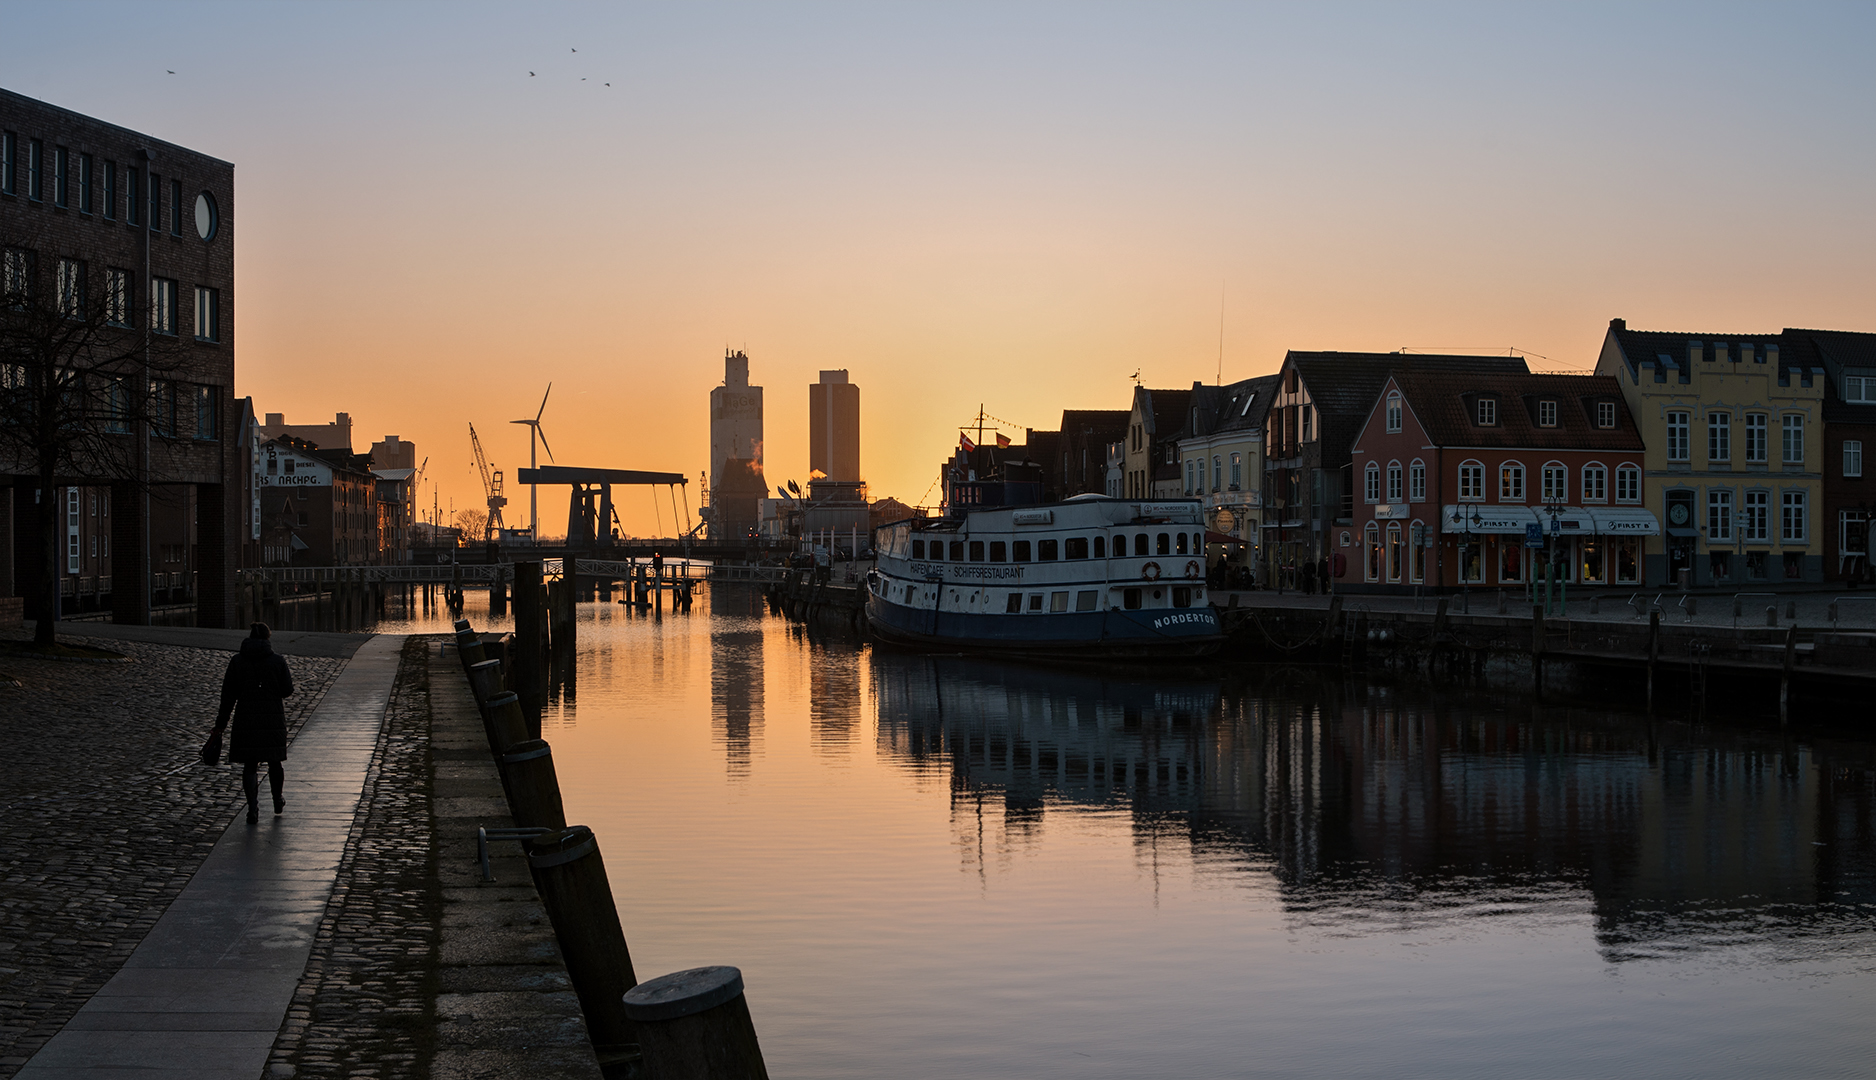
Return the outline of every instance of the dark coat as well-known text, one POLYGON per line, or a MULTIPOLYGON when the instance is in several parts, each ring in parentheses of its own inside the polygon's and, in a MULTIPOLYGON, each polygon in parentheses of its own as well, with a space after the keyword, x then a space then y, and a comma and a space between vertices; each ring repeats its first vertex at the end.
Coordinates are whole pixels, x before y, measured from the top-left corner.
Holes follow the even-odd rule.
POLYGON ((232 712, 233 727, 229 743, 228 761, 233 762, 272 762, 285 760, 287 753, 287 734, 282 700, 293 693, 292 677, 285 659, 274 652, 266 639, 248 638, 230 663, 224 679, 217 728, 227 725, 232 712))

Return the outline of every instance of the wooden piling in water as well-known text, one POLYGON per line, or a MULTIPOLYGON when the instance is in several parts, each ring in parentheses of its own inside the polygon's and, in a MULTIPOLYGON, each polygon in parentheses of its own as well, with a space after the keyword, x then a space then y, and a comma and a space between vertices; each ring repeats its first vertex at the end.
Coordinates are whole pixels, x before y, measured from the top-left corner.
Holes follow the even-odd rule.
POLYGON ((1780 681, 1779 702, 1779 715, 1781 727, 1789 724, 1789 709, 1790 687, 1795 664, 1797 637, 1797 627, 1795 623, 1787 630, 1780 681))
POLYGON ((516 575, 513 654, 515 691, 532 730, 538 730, 539 718, 544 699, 543 642, 546 629, 542 617, 542 564, 537 561, 515 563, 516 575))
POLYGON ((714 966, 687 970, 655 978, 633 988, 623 996, 624 1011, 636 1027, 646 1075, 656 1078, 710 1078, 714 1080, 767 1080, 768 1075, 747 1005, 741 972, 736 967, 714 966))
POLYGON ((1654 709, 1656 673, 1659 652, 1661 613, 1658 609, 1650 610, 1649 628, 1647 644, 1646 689, 1647 710, 1651 715, 1654 709))
POLYGON ((1544 653, 1546 638, 1543 605, 1534 603, 1532 610, 1532 642, 1531 646, 1532 668, 1532 688, 1534 696, 1543 697, 1544 664, 1544 653))
POLYGON ((512 744, 499 758, 512 816, 517 826, 524 828, 564 829, 567 825, 562 798, 549 744, 543 740, 533 739, 512 744))
POLYGON ((588 826, 576 825, 534 840, 528 855, 530 869, 558 941, 571 982, 586 1019, 590 1037, 601 1054, 639 1042, 636 1027, 626 1014, 622 998, 638 983, 596 840, 588 826))

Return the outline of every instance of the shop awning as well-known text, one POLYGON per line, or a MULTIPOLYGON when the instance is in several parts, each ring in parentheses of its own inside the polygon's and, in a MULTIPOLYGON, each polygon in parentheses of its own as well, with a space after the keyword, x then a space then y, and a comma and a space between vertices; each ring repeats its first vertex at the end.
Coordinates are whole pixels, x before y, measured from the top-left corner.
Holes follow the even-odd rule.
POLYGON ((1661 534, 1659 522, 1653 513, 1640 507, 1596 507, 1590 511, 1595 521, 1595 532, 1604 535, 1623 535, 1652 536, 1661 534))
POLYGON ((1473 534, 1508 534, 1525 535, 1527 525, 1540 522, 1540 517, 1532 508, 1525 506, 1494 506, 1483 504, 1444 505, 1441 512, 1440 531, 1447 534, 1465 535, 1468 531, 1473 534))

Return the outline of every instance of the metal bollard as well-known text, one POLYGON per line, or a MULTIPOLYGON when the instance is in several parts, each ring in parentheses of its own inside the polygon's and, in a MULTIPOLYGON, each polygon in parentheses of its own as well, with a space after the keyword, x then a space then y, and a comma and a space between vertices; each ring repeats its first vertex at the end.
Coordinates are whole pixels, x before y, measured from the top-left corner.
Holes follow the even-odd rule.
POLYGON ((1828 620, 1835 630, 1839 614, 1837 601, 1833 600, 1828 604, 1827 611, 1828 620))
POLYGON ((534 840, 529 853, 530 868, 556 936, 572 984, 586 1019, 590 1037, 602 1057, 639 1041, 635 1026, 626 1013, 622 998, 637 982, 602 860, 592 830, 578 824, 534 840))
POLYGON ((1795 601, 1790 601, 1787 605, 1786 618, 1796 621, 1797 617, 1796 606, 1795 601))
POLYGON ((518 828, 566 829, 565 813, 549 744, 542 740, 526 740, 512 746, 500 759, 512 815, 518 828))
POLYGON ((1733 602, 1733 616, 1736 621, 1743 614, 1743 600, 1736 596, 1733 602))
POLYGON ((1599 607, 1600 595, 1593 595, 1590 601, 1590 614, 1593 616, 1599 614, 1599 607))
POLYGON ((492 754, 498 758, 511 747, 529 739, 525 718, 522 714, 517 696, 512 692, 502 692, 489 699, 485 723, 492 754))
POLYGON ((1504 615, 1508 614, 1508 598, 1505 590, 1500 589, 1498 599, 1498 615, 1504 615))
POLYGON ((708 1078, 712 1080, 767 1080, 768 1076, 747 1005, 740 969, 728 966, 709 966, 673 973, 642 983, 623 996, 626 1014, 637 1026, 646 1074, 655 1078, 708 1078))
POLYGON ((1686 622, 1692 622, 1697 615, 1698 602, 1696 597, 1690 595, 1686 599, 1686 622))
POLYGON ((1766 618, 1766 625, 1769 627, 1776 627, 1778 623, 1777 609, 1776 604, 1768 605, 1765 612, 1766 618))
POLYGON ((471 630, 471 623, 465 618, 460 618, 454 621, 454 628, 457 633, 463 633, 471 630))

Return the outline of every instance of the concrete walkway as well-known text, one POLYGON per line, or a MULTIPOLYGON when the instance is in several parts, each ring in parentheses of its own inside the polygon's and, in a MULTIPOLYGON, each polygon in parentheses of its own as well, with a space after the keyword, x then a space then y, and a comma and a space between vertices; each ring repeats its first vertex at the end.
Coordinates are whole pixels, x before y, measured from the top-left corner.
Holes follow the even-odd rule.
POLYGON ((204 864, 119 971, 16 1075, 24 1080, 190 1077, 205 1080, 254 1080, 262 1074, 307 960, 337 873, 381 729, 404 641, 403 636, 377 636, 358 649, 294 739, 286 766, 286 814, 274 818, 263 779, 261 824, 250 827, 239 813, 204 864))

